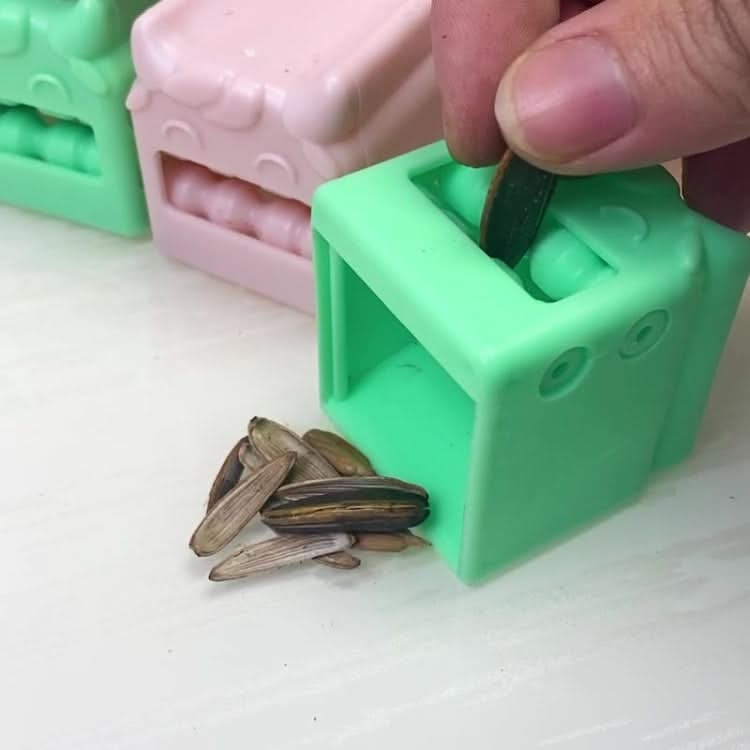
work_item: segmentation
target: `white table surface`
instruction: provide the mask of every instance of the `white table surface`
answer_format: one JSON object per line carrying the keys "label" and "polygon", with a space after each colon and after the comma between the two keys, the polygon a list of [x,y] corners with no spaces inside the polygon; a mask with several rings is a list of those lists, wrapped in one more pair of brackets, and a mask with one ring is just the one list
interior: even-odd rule
{"label": "white table surface", "polygon": [[740,313],[723,361],[697,453],[689,462],[657,480],[639,503],[509,573],[473,590],[458,583],[432,550],[388,556],[370,554],[357,572],[342,572],[315,566],[235,584],[212,584],[205,578],[211,562],[194,558],[186,546],[218,464],[253,414],[269,415],[299,429],[328,425],[318,406],[313,322],[309,318],[161,258],[147,241],[130,242],[0,206],[0,461],[4,483],[0,503],[0,746],[4,750],[214,749],[449,748],[750,748],[750,346],[750,308]]}

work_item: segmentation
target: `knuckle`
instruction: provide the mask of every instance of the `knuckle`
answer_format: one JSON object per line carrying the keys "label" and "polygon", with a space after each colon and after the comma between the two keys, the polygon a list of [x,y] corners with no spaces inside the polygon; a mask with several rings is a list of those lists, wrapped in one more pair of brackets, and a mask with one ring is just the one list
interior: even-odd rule
{"label": "knuckle", "polygon": [[709,92],[723,102],[732,103],[743,117],[750,117],[750,0],[676,0],[676,7],[670,3],[657,3],[663,9],[658,11],[659,21],[670,43],[671,50],[703,90]]}
{"label": "knuckle", "polygon": [[716,39],[723,43],[723,49],[731,55],[735,63],[739,64],[741,72],[747,76],[750,72],[750,0],[719,0],[708,3],[710,19],[716,32]]}

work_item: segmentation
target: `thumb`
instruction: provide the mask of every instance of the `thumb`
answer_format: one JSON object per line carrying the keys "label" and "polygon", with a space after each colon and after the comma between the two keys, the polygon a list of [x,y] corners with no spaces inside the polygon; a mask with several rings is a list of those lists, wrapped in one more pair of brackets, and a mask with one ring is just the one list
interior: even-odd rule
{"label": "thumb", "polygon": [[529,160],[558,173],[575,174],[643,166],[721,147],[750,135],[750,4],[745,0],[607,0],[551,29],[514,62],[503,78],[496,97],[495,112],[507,144]]}

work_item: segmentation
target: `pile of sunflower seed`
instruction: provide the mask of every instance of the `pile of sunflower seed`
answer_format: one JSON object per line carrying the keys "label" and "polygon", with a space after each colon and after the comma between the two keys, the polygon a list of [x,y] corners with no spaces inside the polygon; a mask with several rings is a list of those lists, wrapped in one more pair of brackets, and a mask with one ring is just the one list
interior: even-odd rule
{"label": "pile of sunflower seed", "polygon": [[213,581],[224,581],[247,577],[255,573],[310,561],[339,569],[357,569],[361,561],[349,549],[382,552],[399,552],[411,547],[428,546],[427,542],[409,530],[425,520],[429,514],[428,494],[424,488],[392,478],[379,476],[366,456],[338,435],[323,430],[313,429],[300,436],[278,423],[266,418],[254,417],[249,423],[247,433],[233,447],[223,462],[210,490],[205,515],[191,537],[190,548],[200,557],[213,555],[223,549],[257,516],[277,536],[237,550],[212,568],[208,578]]}

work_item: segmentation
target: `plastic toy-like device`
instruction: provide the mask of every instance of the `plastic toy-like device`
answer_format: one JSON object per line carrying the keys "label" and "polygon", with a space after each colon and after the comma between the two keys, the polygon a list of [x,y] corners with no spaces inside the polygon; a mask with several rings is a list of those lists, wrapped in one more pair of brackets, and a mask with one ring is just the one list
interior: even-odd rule
{"label": "plastic toy-like device", "polygon": [[315,309],[309,205],[315,188],[325,181],[437,140],[443,130],[432,62],[429,23],[430,0],[318,0],[309,3],[298,0],[162,0],[137,20],[131,37],[137,78],[127,102],[133,118],[155,245],[166,255],[309,313]]}
{"label": "plastic toy-like device", "polygon": [[134,76],[129,49],[129,33],[134,18],[153,0],[0,0],[0,200],[123,235],[138,235],[146,232],[148,223],[130,117],[124,103]]}
{"label": "plastic toy-like device", "polygon": [[429,490],[433,511],[423,530],[460,578],[471,583],[535,552],[635,497],[651,472],[683,460],[691,450],[721,354],[750,270],[750,240],[692,212],[682,202],[676,182],[661,168],[586,178],[561,178],[535,245],[514,272],[484,254],[477,245],[479,219],[493,170],[474,170],[455,164],[442,142],[326,184],[319,189],[312,204],[319,321],[321,392],[324,407],[339,429],[367,453],[379,471],[422,484]]}

